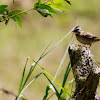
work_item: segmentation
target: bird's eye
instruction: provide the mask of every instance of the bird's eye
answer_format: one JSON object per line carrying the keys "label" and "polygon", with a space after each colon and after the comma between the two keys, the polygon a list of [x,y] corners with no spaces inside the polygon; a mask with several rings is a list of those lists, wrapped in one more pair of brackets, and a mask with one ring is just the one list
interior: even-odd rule
{"label": "bird's eye", "polygon": [[79,28],[79,26],[76,26],[76,28]]}

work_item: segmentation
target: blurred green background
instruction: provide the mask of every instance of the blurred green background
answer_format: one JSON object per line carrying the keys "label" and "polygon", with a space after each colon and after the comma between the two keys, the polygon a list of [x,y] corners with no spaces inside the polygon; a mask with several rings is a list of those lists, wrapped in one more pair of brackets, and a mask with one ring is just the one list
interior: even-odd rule
{"label": "blurred green background", "polygon": [[[11,20],[7,26],[3,23],[0,23],[0,88],[4,88],[16,94],[18,93],[19,86],[22,73],[27,57],[30,57],[36,60],[38,59],[44,50],[51,41],[53,41],[49,48],[50,49],[51,48],[64,36],[74,27],[78,19],[78,25],[82,25],[82,28],[87,31],[92,33],[100,37],[100,1],[98,0],[71,0],[72,6],[70,6],[66,4],[66,6],[68,9],[68,11],[65,11],[61,13],[58,12],[58,13],[54,15],[54,18],[50,17],[45,18],[41,16],[38,12],[34,11],[29,11],[27,16],[21,16],[23,23],[23,27],[22,29],[15,23]],[[45,68],[52,76],[54,76],[60,63],[66,49],[70,40],[71,36],[74,33],[71,33],[66,39],[38,63]],[[45,93],[45,89],[47,85],[49,83],[44,76],[40,76],[24,93],[24,94],[28,99],[29,100],[41,100],[43,97]],[[13,0],[0,0],[0,5],[5,4],[5,5],[9,5],[9,10],[20,9],[25,10],[30,8],[38,1],[36,0],[15,0],[15,4],[12,4]],[[92,53],[97,60],[100,61],[100,44],[99,42],[92,45],[91,50]],[[15,99],[11,96],[6,95],[0,91],[0,99],[3,100],[13,100]],[[36,75],[42,71],[38,66],[32,74],[30,80],[32,80]],[[57,79],[58,82],[62,83],[63,77],[65,71],[63,71],[59,77]],[[62,67],[66,67],[68,63],[69,59],[68,55]],[[28,63],[27,70],[26,75],[32,63],[32,61],[29,61]],[[70,73],[69,79],[70,81],[73,77],[72,73]],[[50,100],[56,100],[56,97],[54,97]],[[55,84],[58,88],[59,88],[57,84]]]}

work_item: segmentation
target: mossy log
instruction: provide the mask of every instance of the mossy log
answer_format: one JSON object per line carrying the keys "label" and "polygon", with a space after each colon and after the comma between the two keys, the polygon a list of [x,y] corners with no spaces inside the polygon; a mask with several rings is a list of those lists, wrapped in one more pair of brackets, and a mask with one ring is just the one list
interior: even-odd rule
{"label": "mossy log", "polygon": [[98,83],[99,85],[100,73],[100,68],[98,68],[98,67],[95,63],[92,56],[91,52],[88,47],[77,45],[73,45],[69,46],[69,54],[71,62],[71,66],[73,71],[73,75],[75,79],[76,87],[76,89],[72,98],[72,100],[100,100],[100,98],[97,93]]}

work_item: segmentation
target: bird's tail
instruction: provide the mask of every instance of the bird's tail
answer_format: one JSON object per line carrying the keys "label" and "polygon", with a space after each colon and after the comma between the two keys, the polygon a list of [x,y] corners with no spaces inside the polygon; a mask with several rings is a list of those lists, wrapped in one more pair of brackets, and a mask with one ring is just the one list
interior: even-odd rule
{"label": "bird's tail", "polygon": [[100,38],[96,37],[98,38],[95,38],[96,41],[100,41]]}

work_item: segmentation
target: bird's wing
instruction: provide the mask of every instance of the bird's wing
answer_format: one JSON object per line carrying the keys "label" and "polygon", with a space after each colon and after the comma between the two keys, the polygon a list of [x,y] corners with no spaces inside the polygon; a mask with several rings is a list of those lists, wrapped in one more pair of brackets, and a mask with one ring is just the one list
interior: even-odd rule
{"label": "bird's wing", "polygon": [[79,34],[84,37],[91,38],[91,39],[94,38],[98,38],[96,36],[88,32],[85,32],[83,31]]}

